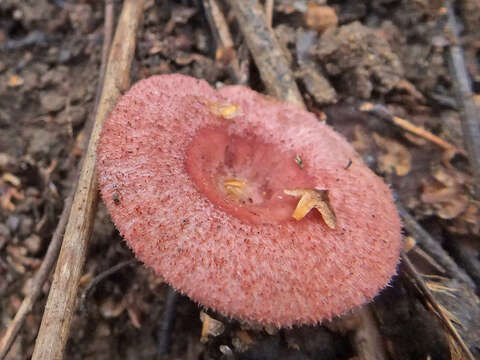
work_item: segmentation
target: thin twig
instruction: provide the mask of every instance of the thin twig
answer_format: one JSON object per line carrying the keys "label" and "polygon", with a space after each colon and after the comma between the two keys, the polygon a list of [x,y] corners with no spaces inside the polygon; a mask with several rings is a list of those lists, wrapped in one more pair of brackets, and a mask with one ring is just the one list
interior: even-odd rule
{"label": "thin twig", "polygon": [[424,128],[413,124],[407,120],[393,115],[389,111],[385,106],[379,104],[365,103],[360,107],[360,110],[370,113],[380,118],[391,122],[395,125],[403,129],[427,140],[444,149],[444,150],[451,151],[467,156],[466,155],[465,151],[448,142],[433,134]]}
{"label": "thin twig", "polygon": [[83,311],[88,313],[88,299],[99,283],[106,279],[108,277],[116,273],[126,267],[138,263],[137,259],[130,259],[132,260],[127,260],[119,263],[104,271],[96,276],[88,285],[84,291],[81,297],[80,304],[80,309]]}
{"label": "thin twig", "polygon": [[237,54],[234,47],[234,43],[226,20],[217,3],[216,0],[203,0],[203,6],[207,20],[211,29],[214,38],[217,45],[217,49],[216,54],[217,60],[225,60],[227,63],[229,68],[230,74],[237,84],[246,84],[247,80],[247,76],[241,71],[240,64]]}
{"label": "thin twig", "polygon": [[480,199],[480,123],[479,110],[474,100],[473,96],[472,85],[468,74],[464,57],[464,53],[459,40],[459,29],[453,8],[450,1],[446,1],[447,17],[447,37],[451,42],[449,48],[449,67],[453,82],[462,125],[463,135],[469,156],[469,160],[474,178],[475,190],[476,197]]}
{"label": "thin twig", "polygon": [[273,19],[274,5],[274,0],[266,0],[265,6],[266,22],[267,26],[271,28],[272,28]]}
{"label": "thin twig", "polygon": [[72,210],[66,228],[63,242],[41,325],[32,358],[33,360],[56,359],[62,359],[68,337],[78,290],[78,285],[86,255],[87,244],[92,231],[98,197],[97,186],[95,174],[96,150],[103,122],[121,94],[129,88],[130,82],[130,68],[135,49],[135,37],[143,10],[143,0],[125,0],[111,48],[101,97],[85,159],[83,163],[75,195],[73,201]]}
{"label": "thin twig", "polygon": [[458,280],[466,284],[474,289],[476,288],[475,284],[465,271],[459,267],[456,263],[450,256],[441,246],[438,242],[434,240],[426,230],[422,228],[420,224],[413,218],[403,206],[397,203],[397,208],[402,219],[404,227],[408,232],[409,234],[413,236],[420,247],[435,259],[447,272],[449,276]]}
{"label": "thin twig", "polygon": [[170,353],[172,333],[175,325],[176,313],[176,305],[180,296],[172,287],[169,286],[165,302],[162,316],[160,326],[158,330],[158,344],[157,348],[159,356],[167,355]]}
{"label": "thin twig", "polygon": [[267,26],[264,11],[257,0],[227,0],[233,10],[239,26],[245,38],[249,48],[258,68],[263,81],[269,94],[279,99],[293,103],[300,107],[305,108],[304,102],[282,49],[272,29]]}
{"label": "thin twig", "polygon": [[408,256],[402,252],[401,256],[402,258],[402,262],[407,272],[413,279],[415,283],[423,295],[428,301],[435,310],[435,312],[449,332],[453,338],[457,343],[463,351],[466,356],[469,360],[476,360],[471,352],[448,317],[438,303],[427,286],[424,280],[418,272],[413,264],[410,260]]}
{"label": "thin twig", "polygon": [[[0,360],[4,359],[8,353],[24,323],[27,316],[31,311],[35,303],[39,297],[46,281],[57,259],[66,225],[72,206],[74,187],[71,190],[65,201],[64,206],[55,230],[53,234],[43,261],[40,267],[34,276],[28,293],[8,327],[0,343]],[[99,72],[100,77],[96,93],[96,98],[94,108],[94,114],[98,106],[98,103],[103,85],[104,76],[113,30],[113,25],[114,9],[112,0],[106,0],[105,6],[104,29],[104,38],[102,48],[102,58]],[[93,124],[93,117],[91,117],[88,122]],[[75,173],[79,174],[79,168]],[[89,127],[87,123],[87,133]],[[78,174],[75,178],[77,180]]]}

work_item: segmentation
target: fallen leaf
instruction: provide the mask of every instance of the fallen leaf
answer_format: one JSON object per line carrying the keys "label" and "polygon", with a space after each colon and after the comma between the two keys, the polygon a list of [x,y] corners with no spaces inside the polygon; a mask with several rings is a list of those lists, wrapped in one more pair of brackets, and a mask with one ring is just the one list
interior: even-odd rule
{"label": "fallen leaf", "polygon": [[22,85],[23,85],[24,81],[23,78],[22,78],[17,75],[13,75],[9,78],[8,85],[11,87],[18,87]]}
{"label": "fallen leaf", "polygon": [[395,173],[400,176],[405,176],[410,172],[411,166],[411,154],[406,148],[406,147],[391,139],[385,138],[375,133],[373,135],[375,142],[380,148],[387,153],[378,157],[378,165],[380,171],[388,174]]}
{"label": "fallen leaf", "polygon": [[468,197],[460,192],[457,187],[445,187],[433,184],[424,186],[421,198],[423,202],[432,205],[437,215],[444,219],[451,219],[455,218],[465,211],[468,205]]}
{"label": "fallen leaf", "polygon": [[476,202],[470,202],[466,210],[458,217],[454,219],[447,225],[449,230],[450,231],[458,234],[467,235],[467,234],[480,235],[480,215],[479,204]]}

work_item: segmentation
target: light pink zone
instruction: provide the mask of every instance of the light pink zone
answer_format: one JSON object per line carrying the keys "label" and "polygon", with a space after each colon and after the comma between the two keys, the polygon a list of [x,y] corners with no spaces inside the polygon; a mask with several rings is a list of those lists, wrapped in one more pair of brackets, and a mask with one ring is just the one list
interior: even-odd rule
{"label": "light pink zone", "polygon": [[[372,299],[395,273],[401,239],[401,224],[388,187],[365,166],[349,144],[329,127],[317,121],[314,116],[291,105],[278,103],[243,87],[228,87],[217,92],[204,82],[180,75],[163,75],[140,81],[121,99],[107,121],[99,144],[98,159],[99,183],[103,198],[116,225],[137,257],[174,287],[201,304],[236,318],[281,326],[314,323],[343,313]],[[272,143],[300,155],[305,165],[304,170],[317,179],[317,188],[330,190],[330,200],[337,217],[337,230],[331,231],[318,216],[311,214],[299,222],[293,220],[280,224],[256,225],[242,221],[214,205],[198,190],[185,168],[186,149],[199,129],[210,126],[218,126],[219,119],[211,115],[199,97],[213,101],[225,101],[221,96],[240,106],[245,114],[235,119],[229,131],[240,135],[247,131],[252,132],[266,143]],[[345,170],[350,159],[354,162]]]}

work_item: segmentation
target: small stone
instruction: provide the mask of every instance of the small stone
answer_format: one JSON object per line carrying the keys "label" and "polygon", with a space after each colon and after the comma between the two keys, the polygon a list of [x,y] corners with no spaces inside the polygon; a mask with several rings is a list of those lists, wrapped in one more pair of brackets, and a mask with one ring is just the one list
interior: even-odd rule
{"label": "small stone", "polygon": [[7,218],[6,225],[11,232],[16,232],[18,228],[20,223],[20,219],[19,217],[15,215],[12,215]]}
{"label": "small stone", "polygon": [[12,157],[6,153],[0,153],[0,171],[6,171],[7,168],[9,164],[11,164],[13,161]]}
{"label": "small stone", "polygon": [[82,106],[71,106],[70,108],[65,110],[56,117],[56,122],[61,125],[71,124],[73,127],[77,127],[83,124],[86,118],[87,113],[85,108]]}
{"label": "small stone", "polygon": [[24,77],[24,84],[22,88],[23,91],[30,91],[34,89],[38,86],[38,74],[32,71],[28,71],[24,74],[23,79]]}
{"label": "small stone", "polygon": [[29,236],[24,240],[24,244],[30,254],[35,255],[39,253],[42,248],[42,241],[40,237],[36,234],[33,234]]}
{"label": "small stone", "polygon": [[336,27],[338,24],[338,18],[333,8],[326,6],[318,6],[312,2],[308,4],[308,8],[305,14],[305,22],[308,27],[318,31],[318,32],[323,33],[327,29],[331,27]]}
{"label": "small stone", "polygon": [[47,155],[52,147],[58,139],[56,134],[50,131],[45,130],[40,128],[33,132],[28,149],[28,153],[35,156],[40,156]]}
{"label": "small stone", "polygon": [[7,242],[10,239],[11,235],[11,234],[10,230],[8,226],[2,223],[0,223],[0,239],[4,238]]}
{"label": "small stone", "polygon": [[62,109],[65,105],[65,100],[64,96],[60,95],[59,93],[55,92],[51,91],[53,92],[48,92],[42,95],[40,99],[41,104],[43,108],[49,112],[57,112]]}
{"label": "small stone", "polygon": [[87,89],[83,86],[76,86],[71,90],[70,95],[71,100],[73,103],[78,102],[84,101],[84,99],[86,95]]}
{"label": "small stone", "polygon": [[33,229],[34,224],[32,218],[26,216],[21,219],[19,228],[18,233],[19,236],[23,238],[24,238],[30,235]]}
{"label": "small stone", "polygon": [[58,85],[64,82],[66,78],[68,75],[68,68],[64,66],[59,66],[54,69],[49,70],[42,75],[40,80],[40,84],[42,88],[43,87],[51,85]]}

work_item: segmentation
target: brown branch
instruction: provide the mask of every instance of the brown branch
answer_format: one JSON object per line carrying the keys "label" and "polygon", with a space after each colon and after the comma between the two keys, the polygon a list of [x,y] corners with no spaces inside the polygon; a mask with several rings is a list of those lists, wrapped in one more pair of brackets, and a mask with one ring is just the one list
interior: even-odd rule
{"label": "brown branch", "polygon": [[218,60],[227,62],[231,77],[239,84],[246,84],[248,79],[247,75],[241,71],[240,62],[237,55],[229,28],[225,18],[216,0],[203,0],[203,6],[205,13],[208,22],[217,45],[216,56]]}
{"label": "brown branch", "polygon": [[260,5],[257,0],[227,0],[233,10],[239,26],[245,38],[249,48],[258,68],[263,81],[269,94],[279,99],[293,103],[300,107],[305,108],[304,102],[282,49],[272,29],[267,26],[264,10]]}
{"label": "brown branch", "polygon": [[78,285],[84,263],[88,241],[92,231],[98,197],[95,173],[96,151],[97,145],[104,120],[122,93],[128,89],[130,84],[130,67],[135,49],[135,37],[140,21],[143,10],[143,0],[125,0],[112,45],[106,70],[105,80],[92,132],[73,201],[72,210],[66,228],[62,246],[47,303],[32,358],[34,360],[61,359],[67,342],[78,290]]}
{"label": "brown branch", "polygon": [[449,276],[458,280],[470,286],[474,289],[476,288],[475,284],[471,278],[462,270],[450,256],[441,246],[438,242],[433,239],[427,231],[422,228],[420,224],[414,219],[402,205],[397,204],[397,208],[402,219],[404,227],[410,235],[414,237],[420,247],[435,259],[435,261],[443,267]]}
{"label": "brown branch", "polygon": [[424,128],[419,126],[417,126],[406,120],[391,114],[385,106],[379,104],[365,103],[360,107],[360,110],[370,113],[380,118],[391,122],[395,125],[413,134],[423,138],[448,151],[452,151],[466,156],[465,151],[448,142],[433,134]]}
{"label": "brown branch", "polygon": [[[55,230],[53,234],[43,261],[40,267],[34,276],[28,293],[8,327],[0,343],[0,360],[5,358],[24,324],[26,317],[32,311],[33,306],[40,296],[43,287],[57,259],[61,245],[63,236],[72,205],[74,186],[71,190],[65,201],[64,206]],[[94,108],[94,114],[98,106],[98,102],[103,84],[105,69],[113,31],[113,25],[114,9],[112,0],[107,0],[105,4],[104,31],[104,38],[102,48],[102,58],[99,72],[100,76],[99,83],[97,88],[96,97]],[[80,173],[78,168],[76,174]],[[75,175],[75,180],[79,177]],[[91,127],[87,124],[87,128]]]}
{"label": "brown branch", "polygon": [[451,41],[449,48],[449,65],[454,87],[462,125],[463,135],[469,156],[469,160],[474,178],[475,190],[476,199],[480,198],[480,191],[479,187],[480,181],[480,119],[478,115],[479,109],[474,100],[471,82],[467,70],[462,48],[460,44],[458,26],[454,12],[450,1],[446,1],[447,17],[447,36]]}
{"label": "brown branch", "polygon": [[435,311],[436,315],[440,318],[445,327],[463,351],[467,359],[472,360],[476,360],[454,326],[450,320],[436,300],[427,286],[424,280],[418,272],[413,264],[410,260],[407,255],[402,252],[402,262],[407,272],[411,277],[424,297],[426,298],[431,305]]}

